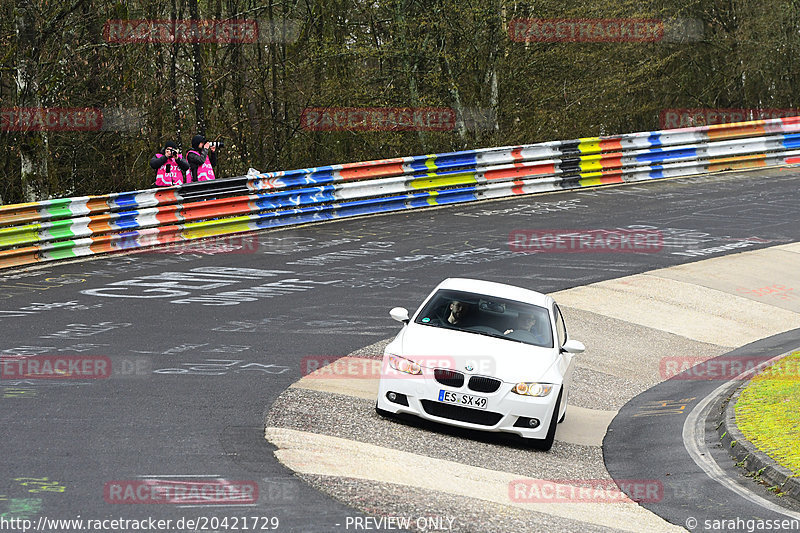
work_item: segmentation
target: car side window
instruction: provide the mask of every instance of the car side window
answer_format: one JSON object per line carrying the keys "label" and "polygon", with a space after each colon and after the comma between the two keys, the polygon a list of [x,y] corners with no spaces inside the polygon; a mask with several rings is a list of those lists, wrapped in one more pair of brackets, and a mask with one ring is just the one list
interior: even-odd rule
{"label": "car side window", "polygon": [[566,328],[563,317],[557,305],[554,305],[554,312],[556,323],[556,327],[559,344],[559,346],[563,346],[567,339],[567,333]]}

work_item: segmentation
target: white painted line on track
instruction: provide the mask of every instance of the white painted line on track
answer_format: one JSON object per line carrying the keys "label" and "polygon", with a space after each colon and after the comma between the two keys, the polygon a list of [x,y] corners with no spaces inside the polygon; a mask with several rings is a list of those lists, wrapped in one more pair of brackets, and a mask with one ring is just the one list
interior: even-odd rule
{"label": "white painted line on track", "polygon": [[[683,427],[682,435],[685,448],[694,461],[711,479],[740,496],[765,509],[795,519],[800,519],[800,513],[786,509],[762,497],[741,485],[727,474],[714,460],[706,443],[705,430],[706,419],[713,402],[721,395],[730,390],[734,382],[742,383],[743,379],[749,379],[750,374],[754,373],[760,367],[754,367],[720,386],[698,403],[688,415]],[[793,352],[788,352],[770,359],[764,364],[769,364],[784,357]]]}

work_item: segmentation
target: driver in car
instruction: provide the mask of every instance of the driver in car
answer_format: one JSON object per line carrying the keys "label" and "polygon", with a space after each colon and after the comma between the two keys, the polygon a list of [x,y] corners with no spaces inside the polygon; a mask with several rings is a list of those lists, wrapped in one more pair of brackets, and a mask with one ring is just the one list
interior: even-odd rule
{"label": "driver in car", "polygon": [[462,327],[468,325],[468,318],[470,314],[470,304],[458,301],[452,301],[449,306],[449,314],[446,320],[450,325]]}

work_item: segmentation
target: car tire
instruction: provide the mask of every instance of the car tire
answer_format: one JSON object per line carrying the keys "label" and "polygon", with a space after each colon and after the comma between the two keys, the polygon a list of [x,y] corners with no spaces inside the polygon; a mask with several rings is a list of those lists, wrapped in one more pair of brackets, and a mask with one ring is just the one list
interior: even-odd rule
{"label": "car tire", "polygon": [[564,408],[564,412],[558,421],[559,424],[563,422],[565,420],[567,409],[567,405],[569,396],[569,392],[568,392],[564,402],[565,406]]}
{"label": "car tire", "polygon": [[553,444],[556,431],[558,413],[561,403],[562,391],[559,391],[558,397],[555,403],[554,410],[546,437],[543,439],[533,439],[530,446],[541,451],[549,451]]}
{"label": "car tire", "polygon": [[376,400],[375,409],[376,413],[381,416],[385,418],[392,418],[395,414],[390,412],[379,408]]}

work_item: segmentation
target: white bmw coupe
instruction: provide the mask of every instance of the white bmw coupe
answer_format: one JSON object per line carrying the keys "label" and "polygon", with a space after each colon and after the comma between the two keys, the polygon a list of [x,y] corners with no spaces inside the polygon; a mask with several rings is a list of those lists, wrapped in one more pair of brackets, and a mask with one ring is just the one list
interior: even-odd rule
{"label": "white bmw coupe", "polygon": [[405,325],[384,352],[376,409],[382,416],[405,413],[440,423],[483,431],[514,433],[529,440],[536,449],[549,450],[553,444],[557,422],[564,420],[574,365],[574,355],[585,350],[581,342],[569,339],[563,317],[555,301],[549,296],[523,288],[491,282],[451,277],[439,284],[410,318],[407,309],[396,307],[390,311],[390,316]]}

